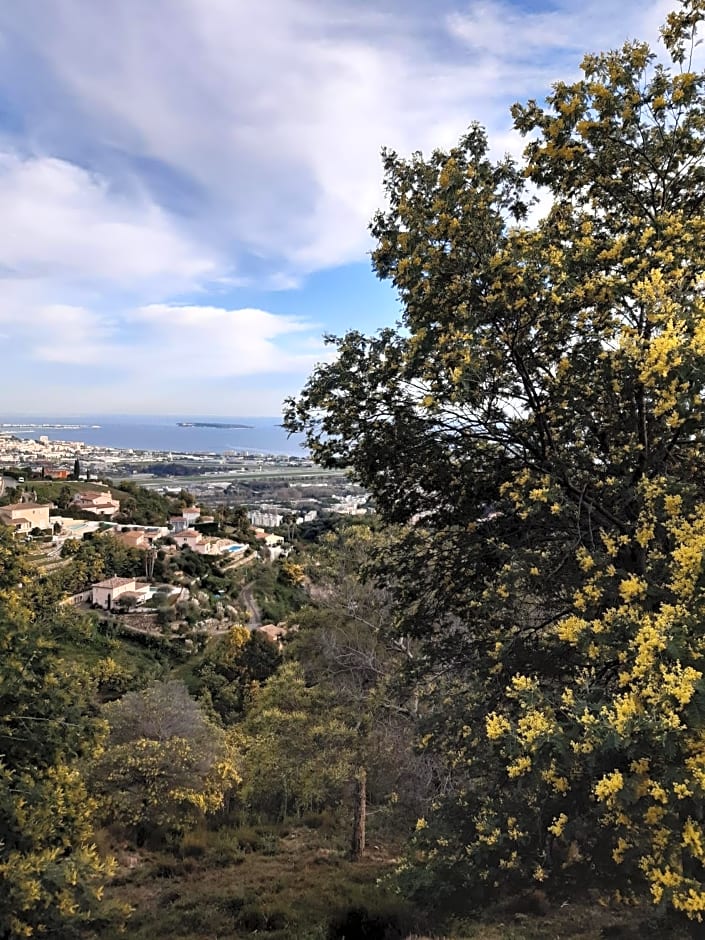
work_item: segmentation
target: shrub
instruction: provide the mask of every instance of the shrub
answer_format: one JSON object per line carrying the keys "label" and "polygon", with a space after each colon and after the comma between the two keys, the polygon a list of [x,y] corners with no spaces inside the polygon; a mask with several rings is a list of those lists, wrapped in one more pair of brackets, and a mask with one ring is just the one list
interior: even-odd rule
{"label": "shrub", "polygon": [[330,921],[327,936],[328,940],[402,940],[413,931],[413,918],[408,910],[402,907],[389,905],[373,911],[366,907],[360,906],[351,907],[341,912]]}

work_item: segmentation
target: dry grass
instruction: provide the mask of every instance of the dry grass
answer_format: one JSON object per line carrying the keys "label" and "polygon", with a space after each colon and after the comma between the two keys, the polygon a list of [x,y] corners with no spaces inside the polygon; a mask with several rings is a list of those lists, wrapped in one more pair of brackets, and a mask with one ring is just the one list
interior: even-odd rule
{"label": "dry grass", "polygon": [[[129,904],[134,910],[128,921],[127,936],[136,940],[159,940],[165,938],[199,940],[223,940],[264,934],[274,940],[324,939],[331,914],[350,906],[378,906],[397,902],[376,882],[393,868],[394,860],[389,853],[374,847],[363,861],[355,864],[348,862],[336,837],[302,827],[281,833],[269,828],[249,828],[197,834],[186,839],[178,857],[165,852],[142,852],[124,850],[119,853],[120,871],[105,896],[109,904]],[[122,936],[105,923],[88,936],[109,940]]]}
{"label": "dry grass", "polygon": [[[122,935],[106,921],[86,936],[94,940],[113,940],[127,936],[136,940],[237,940],[255,935],[277,940],[327,940],[330,919],[342,910],[358,907],[376,912],[409,913],[384,885],[383,877],[392,871],[396,860],[392,851],[373,846],[364,860],[353,865],[345,857],[341,835],[323,829],[252,827],[195,833],[185,839],[177,853],[120,850],[121,871],[107,893],[109,903],[128,903],[134,910]],[[414,940],[596,940],[683,940],[691,935],[648,920],[650,911],[608,908],[592,902],[549,906],[543,915],[524,913],[514,904],[438,930],[419,931]]]}

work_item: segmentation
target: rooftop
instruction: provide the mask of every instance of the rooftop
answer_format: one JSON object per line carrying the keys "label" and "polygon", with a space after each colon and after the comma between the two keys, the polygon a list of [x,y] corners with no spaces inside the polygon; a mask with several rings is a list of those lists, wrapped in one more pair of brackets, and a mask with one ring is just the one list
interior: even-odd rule
{"label": "rooftop", "polygon": [[125,586],[129,584],[135,585],[135,578],[113,577],[112,578],[93,584],[94,588],[112,589],[118,587]]}

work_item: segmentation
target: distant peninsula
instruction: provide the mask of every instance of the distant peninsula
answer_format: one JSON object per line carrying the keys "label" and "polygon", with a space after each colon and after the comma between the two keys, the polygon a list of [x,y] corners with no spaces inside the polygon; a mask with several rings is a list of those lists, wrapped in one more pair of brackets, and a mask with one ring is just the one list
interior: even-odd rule
{"label": "distant peninsula", "polygon": [[231,423],[193,422],[177,422],[177,426],[182,427],[229,429],[252,429],[253,426],[241,424]]}

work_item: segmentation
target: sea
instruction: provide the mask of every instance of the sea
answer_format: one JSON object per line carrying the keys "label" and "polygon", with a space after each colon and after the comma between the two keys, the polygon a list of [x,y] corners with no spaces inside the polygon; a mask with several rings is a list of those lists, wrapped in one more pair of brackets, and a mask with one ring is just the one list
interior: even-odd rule
{"label": "sea", "polygon": [[[232,417],[197,415],[158,416],[96,415],[31,416],[0,414],[0,432],[6,431],[23,438],[37,438],[43,434],[51,440],[78,441],[99,446],[138,450],[149,450],[175,453],[215,453],[238,452],[308,457],[301,435],[289,435],[282,426],[280,417]],[[198,422],[243,425],[237,428],[209,427],[180,427],[178,422]]]}

